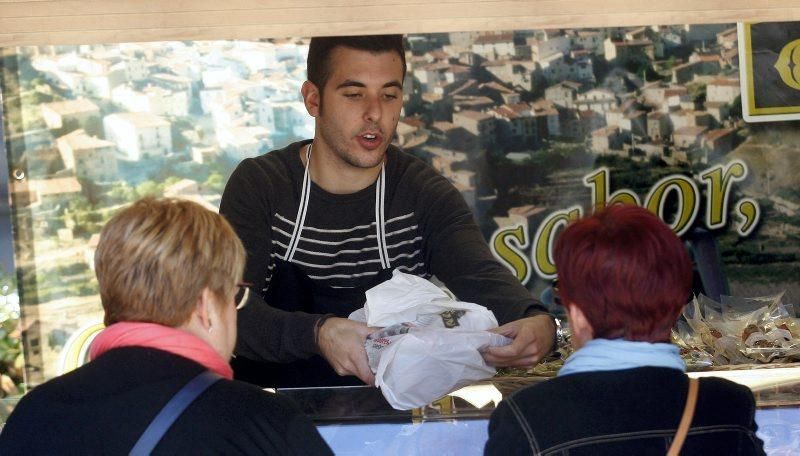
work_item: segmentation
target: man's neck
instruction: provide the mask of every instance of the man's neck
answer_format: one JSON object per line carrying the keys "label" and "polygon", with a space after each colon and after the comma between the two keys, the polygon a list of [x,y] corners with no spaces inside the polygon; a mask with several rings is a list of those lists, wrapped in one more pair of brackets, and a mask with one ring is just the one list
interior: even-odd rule
{"label": "man's neck", "polygon": [[[381,169],[381,165],[371,168],[361,168],[350,165],[337,157],[332,153],[316,146],[316,141],[312,148],[312,157],[309,171],[312,181],[324,190],[333,194],[352,194],[370,186],[376,181]],[[306,161],[306,147],[301,147],[300,156],[304,166]]]}

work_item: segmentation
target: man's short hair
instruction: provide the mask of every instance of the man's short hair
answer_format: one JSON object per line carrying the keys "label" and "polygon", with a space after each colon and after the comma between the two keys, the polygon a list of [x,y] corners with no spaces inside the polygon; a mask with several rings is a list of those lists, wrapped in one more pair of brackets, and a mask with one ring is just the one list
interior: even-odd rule
{"label": "man's short hair", "polygon": [[594,338],[622,338],[635,341],[662,342],[669,339],[670,331],[690,296],[693,275],[691,263],[685,247],[676,234],[652,212],[638,206],[615,204],[570,224],[558,238],[554,250],[554,258],[557,270],[560,296],[565,305],[575,304],[584,314],[594,330]]}
{"label": "man's short hair", "polygon": [[310,44],[307,59],[307,72],[308,80],[314,84],[321,94],[332,72],[330,58],[331,52],[337,47],[343,47],[375,53],[390,52],[396,52],[400,57],[402,64],[403,77],[405,77],[406,69],[405,51],[403,43],[403,35],[373,35],[371,36],[350,36],[312,37]]}
{"label": "man's short hair", "polygon": [[245,250],[229,223],[221,216],[193,202],[184,200],[145,198],[134,203],[114,216],[102,229],[95,256],[95,268],[107,325],[122,321],[150,322],[175,327],[188,321],[204,288],[208,287],[220,300],[220,304],[227,304],[243,274],[245,258]]}

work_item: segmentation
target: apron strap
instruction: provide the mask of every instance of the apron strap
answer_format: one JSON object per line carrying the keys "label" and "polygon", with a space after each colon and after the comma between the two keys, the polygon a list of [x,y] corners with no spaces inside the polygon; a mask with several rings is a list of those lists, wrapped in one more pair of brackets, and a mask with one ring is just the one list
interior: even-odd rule
{"label": "apron strap", "polygon": [[378,250],[381,263],[382,269],[390,269],[391,267],[386,245],[385,232],[385,166],[382,162],[381,172],[376,183],[376,197],[375,206],[376,228],[376,236],[378,244]]}
{"label": "apron strap", "polygon": [[[298,247],[308,208],[308,204],[310,197],[311,180],[309,170],[313,143],[309,143],[306,149],[306,163],[304,173],[300,202],[292,234],[284,257],[284,261],[291,262]],[[376,183],[375,202],[376,228],[376,234],[378,246],[378,251],[382,269],[390,269],[391,265],[386,244],[385,233],[385,161],[381,163],[381,171]]]}
{"label": "apron strap", "polygon": [[310,186],[311,182],[309,168],[313,142],[306,147],[306,164],[303,179],[300,204],[298,210],[292,234],[283,260],[289,262],[292,260],[298,245],[308,208],[308,201],[310,197]]}

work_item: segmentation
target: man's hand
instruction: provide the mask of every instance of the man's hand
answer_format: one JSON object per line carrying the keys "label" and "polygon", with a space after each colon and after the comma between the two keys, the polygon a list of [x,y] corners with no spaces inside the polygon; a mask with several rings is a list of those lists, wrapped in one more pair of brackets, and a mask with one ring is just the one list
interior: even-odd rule
{"label": "man's hand", "polygon": [[354,375],[369,385],[374,385],[375,377],[369,367],[367,356],[364,345],[366,338],[373,330],[363,323],[341,318],[328,318],[319,329],[318,338],[320,352],[339,376]]}
{"label": "man's hand", "polygon": [[498,347],[490,347],[484,351],[483,358],[488,364],[503,367],[531,367],[551,351],[555,337],[555,325],[552,318],[548,315],[537,315],[510,322],[491,331],[512,338],[513,342],[509,345]]}

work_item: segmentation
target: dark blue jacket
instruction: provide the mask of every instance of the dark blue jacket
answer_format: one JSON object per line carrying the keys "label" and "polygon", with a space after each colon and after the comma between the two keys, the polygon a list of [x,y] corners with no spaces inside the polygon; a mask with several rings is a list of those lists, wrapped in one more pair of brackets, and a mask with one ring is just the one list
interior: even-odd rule
{"label": "dark blue jacket", "polygon": [[[665,455],[675,434],[683,412],[688,390],[688,377],[676,369],[643,367],[624,370],[571,374],[522,389],[505,399],[493,413],[489,425],[489,437],[485,449],[485,455],[527,455],[534,454],[568,456],[591,455]],[[756,436],[755,402],[751,391],[746,387],[721,378],[701,378],[695,415],[680,455],[764,455],[763,444]]]}
{"label": "dark blue jacket", "polygon": [[[3,456],[22,455],[126,455],[155,416],[177,391],[204,369],[200,364],[185,358],[155,349],[135,347],[113,349],[76,370],[36,387],[21,400],[9,418],[0,435],[0,452]],[[268,393],[252,385],[237,381],[220,380],[199,396],[179,417],[152,452],[156,455],[261,455],[327,455],[332,453],[309,419],[303,415],[293,402],[280,395]]]}

